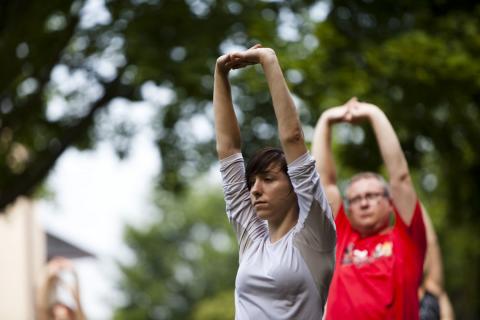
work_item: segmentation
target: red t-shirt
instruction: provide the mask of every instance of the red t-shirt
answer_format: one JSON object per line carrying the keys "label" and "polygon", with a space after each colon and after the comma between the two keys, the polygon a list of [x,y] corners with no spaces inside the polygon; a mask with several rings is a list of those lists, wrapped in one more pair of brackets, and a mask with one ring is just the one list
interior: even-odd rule
{"label": "red t-shirt", "polygon": [[426,238],[420,203],[417,201],[410,226],[406,226],[395,207],[395,224],[389,232],[364,238],[360,237],[359,233],[352,228],[342,205],[335,220],[337,229],[336,265],[328,296],[326,315],[326,319],[342,320],[346,319],[367,320],[382,319],[419,319],[419,305],[417,291],[421,281],[422,271],[426,248]]}

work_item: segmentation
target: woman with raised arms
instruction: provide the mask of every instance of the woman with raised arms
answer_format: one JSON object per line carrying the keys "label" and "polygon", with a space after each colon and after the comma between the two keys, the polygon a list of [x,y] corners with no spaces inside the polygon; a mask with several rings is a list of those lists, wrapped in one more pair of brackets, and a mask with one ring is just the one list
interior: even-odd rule
{"label": "woman with raised arms", "polygon": [[[236,233],[239,244],[239,265],[235,285],[235,301],[236,319],[321,319],[322,317],[335,262],[336,233],[332,213],[315,168],[315,161],[307,150],[299,118],[276,55],[272,49],[256,45],[248,50],[221,55],[216,61],[213,103],[214,107],[217,154],[220,161],[227,216]],[[278,126],[281,149],[263,148],[253,155],[246,166],[241,151],[240,130],[234,110],[228,76],[230,70],[242,68],[259,63],[263,69],[268,85]]]}

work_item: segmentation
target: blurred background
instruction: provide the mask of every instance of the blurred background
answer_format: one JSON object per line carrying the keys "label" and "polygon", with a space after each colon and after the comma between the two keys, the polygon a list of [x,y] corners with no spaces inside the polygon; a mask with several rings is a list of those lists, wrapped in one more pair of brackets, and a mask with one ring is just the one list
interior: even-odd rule
{"label": "blurred background", "polygon": [[[4,281],[0,289],[8,306],[0,308],[1,316],[14,314],[12,301],[31,304],[37,267],[59,252],[46,239],[57,238],[71,245],[70,256],[79,274],[82,303],[88,319],[231,319],[233,315],[233,291],[237,262],[237,246],[225,216],[215,150],[212,106],[213,72],[216,58],[223,53],[258,43],[275,48],[298,106],[308,143],[318,117],[325,108],[343,103],[352,96],[377,104],[385,111],[397,131],[408,160],[418,193],[432,218],[443,254],[445,285],[458,319],[480,319],[480,58],[480,4],[476,1],[431,1],[356,0],[331,1],[155,0],[49,0],[3,0],[0,4],[0,218],[6,222],[1,235],[8,235],[18,214],[22,226],[38,225],[38,242],[29,227],[18,234],[33,245],[13,250],[24,258],[13,259],[11,238],[0,238],[0,278],[25,277],[25,292],[14,297]],[[275,124],[266,84],[257,67],[232,72],[234,102],[241,122],[244,151],[247,157],[261,145],[277,145]],[[367,127],[343,125],[335,130],[334,147],[342,181],[358,170],[383,170],[372,132]],[[4,266],[15,261],[21,265],[9,269]]]}

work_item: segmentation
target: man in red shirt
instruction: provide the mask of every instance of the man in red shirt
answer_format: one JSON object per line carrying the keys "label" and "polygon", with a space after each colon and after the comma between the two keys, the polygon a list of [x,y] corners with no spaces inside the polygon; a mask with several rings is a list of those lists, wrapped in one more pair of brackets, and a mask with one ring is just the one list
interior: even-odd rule
{"label": "man in red shirt", "polygon": [[[419,305],[417,291],[421,281],[422,269],[426,248],[426,239],[421,207],[411,180],[406,160],[397,137],[387,117],[377,106],[352,98],[345,105],[328,109],[321,116],[316,126],[313,144],[313,154],[317,161],[317,168],[335,217],[337,233],[336,266],[329,292],[326,310],[326,319],[419,319]],[[331,129],[333,124],[341,122],[357,122],[365,119],[372,125],[389,179],[388,183],[378,174],[367,172],[353,176],[346,188],[344,203],[336,183],[336,172],[331,147]]]}

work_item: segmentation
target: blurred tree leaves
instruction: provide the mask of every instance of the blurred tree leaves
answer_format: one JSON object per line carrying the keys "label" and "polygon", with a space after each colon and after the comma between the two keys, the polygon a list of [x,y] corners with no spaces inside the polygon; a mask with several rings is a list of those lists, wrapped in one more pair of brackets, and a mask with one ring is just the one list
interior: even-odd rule
{"label": "blurred tree leaves", "polygon": [[[123,63],[114,59],[113,39],[105,42],[105,32],[101,24],[81,25],[81,19],[84,1],[33,1],[2,1],[0,8],[0,57],[2,61],[2,70],[0,77],[0,209],[12,202],[18,195],[30,195],[48,174],[61,154],[69,147],[88,148],[94,144],[95,137],[93,124],[97,111],[108,105],[115,97],[133,98],[135,89],[124,85],[121,81],[121,69]],[[101,71],[98,67],[101,55],[106,55],[113,70],[109,75]],[[55,106],[61,108],[63,112],[54,112]]]}
{"label": "blurred tree leaves", "polygon": [[238,258],[236,241],[225,214],[225,207],[221,189],[208,187],[208,183],[199,184],[182,198],[176,197],[168,193],[159,193],[157,200],[158,205],[161,210],[159,218],[145,229],[127,228],[126,239],[136,257],[134,265],[123,265],[121,269],[124,276],[120,287],[125,294],[127,303],[116,311],[115,319],[207,319],[201,315],[212,314],[212,305],[219,314],[230,314],[229,319],[233,316],[233,289]]}
{"label": "blurred tree leaves", "polygon": [[[48,174],[61,154],[69,147],[90,148],[100,139],[110,139],[121,158],[128,155],[130,139],[137,129],[127,118],[116,124],[107,117],[115,102],[144,101],[142,90],[147,83],[170,91],[172,98],[166,107],[161,101],[150,102],[159,110],[154,124],[162,157],[162,175],[159,180],[162,186],[176,192],[181,191],[194,172],[206,170],[214,159],[211,139],[200,140],[189,130],[192,119],[201,118],[210,107],[213,67],[217,56],[228,47],[238,46],[244,47],[261,40],[266,45],[273,45],[279,23],[278,15],[301,11],[314,1],[269,2],[233,1],[154,1],[107,1],[105,9],[100,2],[31,0],[27,1],[3,1],[0,6],[0,56],[4,62],[0,79],[0,173],[0,209],[9,204],[19,195],[32,193]],[[112,126],[106,130],[100,121],[112,121]]]}
{"label": "blurred tree leaves", "polygon": [[234,301],[233,300],[234,294],[233,290],[227,290],[219,293],[212,298],[203,300],[198,303],[193,313],[193,320],[201,320],[205,319],[216,320],[220,320],[235,319]]}
{"label": "blurred tree leaves", "polygon": [[[155,106],[158,112],[153,122],[162,163],[159,187],[174,192],[176,201],[183,203],[188,196],[188,186],[197,175],[206,171],[216,159],[214,151],[211,102],[214,60],[226,49],[236,47],[244,48],[256,42],[275,47],[293,92],[296,96],[307,139],[317,118],[326,107],[342,103],[353,95],[381,106],[392,121],[404,148],[421,198],[428,208],[438,232],[444,254],[447,287],[459,318],[474,319],[480,315],[480,238],[478,234],[480,205],[479,113],[480,97],[480,5],[475,1],[371,1],[334,0],[325,2],[305,1],[269,1],[199,0],[171,1],[153,0],[107,1],[106,8],[95,8],[86,15],[85,1],[17,1],[7,0],[0,3],[0,56],[2,63],[0,77],[0,207],[8,206],[19,194],[30,194],[39,187],[60,156],[69,147],[92,148],[99,139],[110,139],[121,157],[127,156],[132,136],[138,129],[130,119],[112,120],[109,115],[117,102],[146,101]],[[140,260],[138,269],[125,269],[125,291],[131,298],[124,310],[133,318],[138,314],[153,318],[152,308],[148,314],[134,306],[140,300],[142,306],[166,301],[164,287],[152,288],[150,297],[141,293],[142,286],[171,281],[171,262],[181,259],[166,251],[169,260],[156,261],[163,253],[163,247],[187,240],[173,233],[189,229],[164,230],[154,224],[149,232],[133,229],[126,233]],[[233,73],[235,103],[241,123],[246,157],[260,145],[276,145],[276,130],[265,82],[257,67]],[[377,148],[370,129],[364,126],[352,128],[343,126],[337,129],[335,150],[343,178],[358,170],[382,170]],[[213,291],[199,291],[193,297],[177,284],[174,291],[188,301],[198,301],[200,295],[211,297],[230,288],[219,286]],[[148,86],[168,93],[169,99],[149,100],[145,91]],[[311,5],[328,10],[326,19],[311,19]],[[187,310],[179,307],[167,312],[187,316]],[[144,247],[153,257],[140,256]],[[162,198],[160,208],[173,202]],[[168,212],[178,211],[173,204]],[[229,272],[237,268],[229,265]]]}

